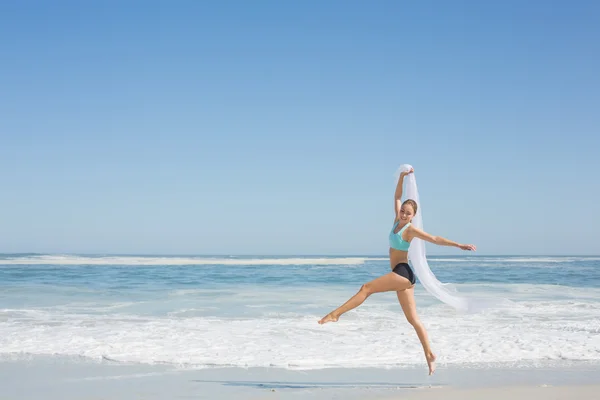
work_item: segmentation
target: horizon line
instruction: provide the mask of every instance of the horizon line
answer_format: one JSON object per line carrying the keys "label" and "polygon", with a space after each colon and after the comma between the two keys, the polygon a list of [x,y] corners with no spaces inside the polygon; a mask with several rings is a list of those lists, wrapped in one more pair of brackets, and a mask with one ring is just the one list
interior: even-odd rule
{"label": "horizon line", "polygon": [[[292,257],[326,257],[349,258],[389,258],[389,255],[373,254],[261,254],[212,254],[190,253],[102,253],[82,252],[83,253],[72,252],[0,252],[0,256],[49,256],[111,256],[134,257],[144,256],[145,257],[279,257],[283,258]],[[525,257],[600,257],[600,254],[483,254],[470,252],[466,254],[428,254],[427,257]]]}

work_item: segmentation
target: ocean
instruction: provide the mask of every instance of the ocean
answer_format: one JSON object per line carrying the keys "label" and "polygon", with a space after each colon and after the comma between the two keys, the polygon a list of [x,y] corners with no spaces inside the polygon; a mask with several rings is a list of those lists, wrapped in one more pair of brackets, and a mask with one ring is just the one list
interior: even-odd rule
{"label": "ocean", "polygon": [[[374,294],[360,307],[342,316],[338,322],[319,326],[318,319],[353,296],[363,283],[390,271],[387,257],[314,257],[148,256],[0,254],[0,360],[12,360],[36,356],[81,358],[92,361],[150,365],[161,364],[180,368],[257,367],[308,370],[327,368],[425,368],[423,352],[414,330],[406,321],[394,293]],[[579,363],[600,363],[600,257],[442,256],[429,257],[430,266],[440,281],[454,283],[458,291],[467,295],[507,298],[515,303],[510,309],[487,310],[478,314],[461,314],[427,294],[417,281],[415,293],[419,315],[427,329],[440,365],[480,368],[499,365],[519,368],[550,363],[567,366]]]}

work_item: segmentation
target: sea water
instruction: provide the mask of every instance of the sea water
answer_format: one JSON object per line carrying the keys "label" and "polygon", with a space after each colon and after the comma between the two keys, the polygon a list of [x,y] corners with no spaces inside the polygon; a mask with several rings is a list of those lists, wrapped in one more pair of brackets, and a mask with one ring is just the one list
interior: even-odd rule
{"label": "sea water", "polygon": [[[277,367],[290,369],[351,368],[362,367],[407,368],[424,363],[423,352],[413,328],[407,323],[394,292],[373,295],[360,307],[342,316],[338,322],[319,326],[320,318],[355,294],[362,284],[390,271],[389,260],[384,257],[197,257],[40,255],[36,254],[6,255],[0,255],[0,360],[34,356],[71,357],[127,363],[162,364],[193,368],[220,367]],[[463,294],[511,299],[514,303],[509,309],[487,310],[478,314],[461,314],[427,294],[417,282],[415,292],[417,310],[441,364],[479,367],[502,363],[517,367],[547,362],[564,363],[588,362],[600,363],[600,257],[533,257],[446,256],[429,258],[430,266],[440,281],[452,283]]]}

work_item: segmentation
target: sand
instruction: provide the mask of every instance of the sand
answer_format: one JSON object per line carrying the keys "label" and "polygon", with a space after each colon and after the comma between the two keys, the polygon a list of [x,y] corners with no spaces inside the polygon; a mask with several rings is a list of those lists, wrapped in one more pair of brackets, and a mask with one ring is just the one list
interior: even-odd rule
{"label": "sand", "polygon": [[502,387],[467,389],[446,388],[434,389],[425,389],[421,391],[415,391],[398,396],[390,397],[382,397],[381,400],[390,400],[394,399],[403,400],[435,400],[439,399],[450,400],[562,400],[596,400],[600,399],[600,385],[584,385],[554,386],[545,385],[539,386]]}
{"label": "sand", "polygon": [[225,368],[193,369],[162,365],[148,365],[120,364],[109,361],[41,356],[0,360],[0,400],[79,400],[180,399],[293,400],[297,399],[392,400],[412,399],[417,400],[440,399],[449,400],[488,399],[492,400],[547,399],[600,399],[600,365],[589,364],[541,366],[529,368],[462,368],[455,366],[440,366],[433,377],[428,377],[425,368],[403,369],[381,369],[367,368],[312,370],[305,371],[268,368]]}

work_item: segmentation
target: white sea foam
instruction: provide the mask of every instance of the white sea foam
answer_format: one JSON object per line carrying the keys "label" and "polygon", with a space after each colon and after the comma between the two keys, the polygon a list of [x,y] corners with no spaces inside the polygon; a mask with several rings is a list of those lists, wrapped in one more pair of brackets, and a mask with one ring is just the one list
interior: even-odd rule
{"label": "white sea foam", "polygon": [[[310,309],[265,307],[245,316],[199,315],[196,309],[184,307],[164,315],[123,314],[118,307],[106,313],[81,313],[82,309],[67,311],[64,307],[40,309],[0,309],[0,352],[3,356],[20,354],[82,356],[97,359],[105,358],[121,362],[164,363],[201,367],[216,366],[273,366],[287,368],[310,369],[330,367],[385,367],[424,364],[422,350],[413,329],[406,321],[399,306],[392,296],[379,296],[341,318],[339,322],[321,326],[316,323],[321,316],[314,312],[316,308],[328,311],[330,306],[346,299],[339,294],[340,289],[319,300],[321,305],[310,304]],[[424,294],[417,294],[421,319],[428,329],[433,347],[443,364],[513,363],[558,360],[577,360],[600,361],[600,314],[599,291],[590,292],[587,299],[579,297],[577,292],[563,294],[568,298],[557,300],[530,300],[540,294],[516,290],[520,300],[513,309],[470,315],[458,315],[440,303],[422,301]],[[264,293],[270,300],[260,303],[261,295],[248,293],[242,296],[251,305],[280,303],[285,293]],[[307,302],[312,292],[307,290],[297,294]],[[197,305],[208,309],[213,303]],[[552,293],[552,288],[548,287],[545,294]]]}
{"label": "white sea foam", "polygon": [[8,257],[0,260],[0,265],[129,265],[133,266],[140,265],[166,265],[170,266],[193,265],[314,265],[359,265],[364,263],[367,258],[361,257],[339,257],[335,258],[319,257],[261,258],[188,257],[163,257],[141,256],[112,256],[92,257],[69,255],[42,255],[38,256],[16,257]]}

